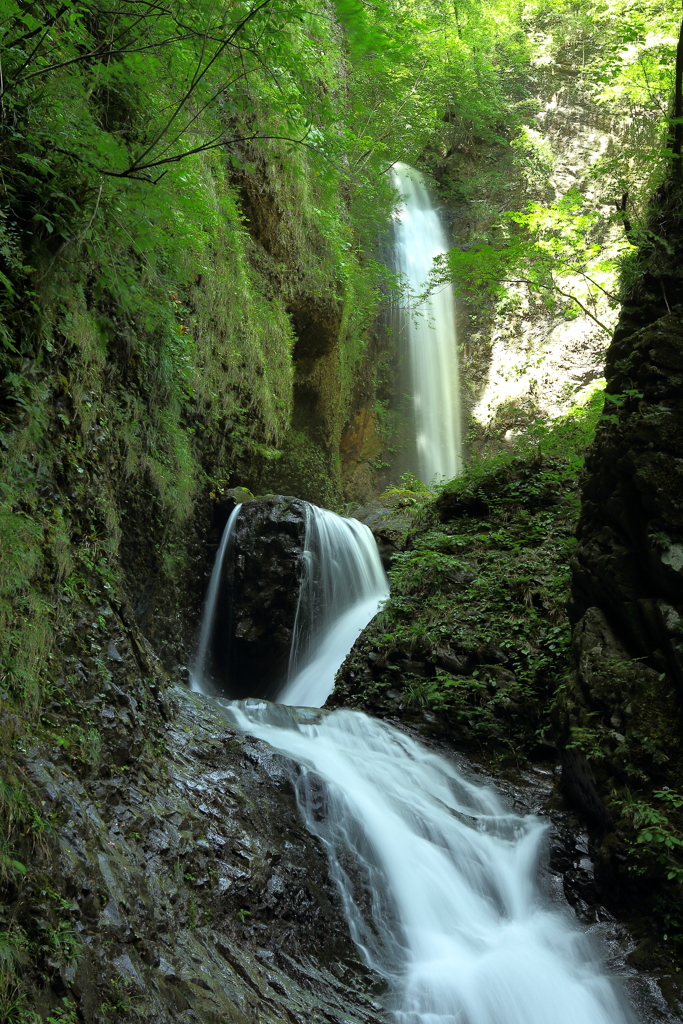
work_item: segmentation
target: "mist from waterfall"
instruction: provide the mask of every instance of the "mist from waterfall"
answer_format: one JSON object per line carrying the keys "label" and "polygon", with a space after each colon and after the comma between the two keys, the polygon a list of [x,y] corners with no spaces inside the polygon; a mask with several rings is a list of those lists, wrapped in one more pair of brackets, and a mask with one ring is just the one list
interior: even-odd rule
{"label": "mist from waterfall", "polygon": [[[414,458],[405,466],[426,483],[440,477],[451,479],[459,474],[461,467],[461,410],[454,298],[450,287],[443,287],[414,312],[408,308],[395,309],[393,318],[401,352],[408,371],[407,388],[412,400],[412,414]],[[391,171],[393,184],[404,199],[394,218],[394,259],[396,270],[406,279],[412,296],[419,295],[426,285],[434,258],[448,249],[447,238],[422,174],[404,163],[395,163]]]}
{"label": "mist from waterfall", "polygon": [[387,1004],[397,1024],[624,1024],[630,1018],[614,985],[604,974],[587,939],[564,914],[546,905],[535,880],[546,827],[537,817],[512,814],[491,787],[470,780],[452,764],[392,726],[358,712],[303,713],[264,702],[248,701],[227,705],[227,713],[239,728],[268,742],[301,766],[295,774],[298,803],[308,828],[327,848],[332,877],[339,889],[352,937],[368,964],[388,982]]}

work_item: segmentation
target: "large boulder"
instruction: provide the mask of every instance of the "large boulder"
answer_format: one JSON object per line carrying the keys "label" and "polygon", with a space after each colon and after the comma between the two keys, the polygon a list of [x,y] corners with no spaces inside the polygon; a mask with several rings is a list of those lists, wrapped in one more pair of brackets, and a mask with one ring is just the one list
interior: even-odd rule
{"label": "large boulder", "polygon": [[307,507],[305,502],[291,497],[276,496],[244,502],[241,506],[223,562],[218,602],[209,652],[212,676],[217,687],[228,697],[238,699],[249,697],[275,698],[285,682],[303,571],[303,555],[306,529]]}

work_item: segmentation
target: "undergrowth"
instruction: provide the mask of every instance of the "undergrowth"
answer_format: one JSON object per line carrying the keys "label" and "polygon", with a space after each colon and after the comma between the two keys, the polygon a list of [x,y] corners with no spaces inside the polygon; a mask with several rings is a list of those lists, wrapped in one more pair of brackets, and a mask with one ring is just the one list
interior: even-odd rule
{"label": "undergrowth", "polygon": [[455,744],[476,749],[486,757],[517,760],[547,751],[546,735],[553,697],[559,680],[568,669],[570,630],[565,608],[569,584],[569,563],[579,509],[578,480],[585,451],[600,416],[605,396],[597,386],[564,418],[533,427],[507,449],[475,460],[460,478],[446,483],[436,494],[407,478],[402,504],[412,503],[412,525],[403,550],[393,556],[390,570],[391,596],[342,670],[336,694],[343,700],[388,706],[410,720],[432,713]]}

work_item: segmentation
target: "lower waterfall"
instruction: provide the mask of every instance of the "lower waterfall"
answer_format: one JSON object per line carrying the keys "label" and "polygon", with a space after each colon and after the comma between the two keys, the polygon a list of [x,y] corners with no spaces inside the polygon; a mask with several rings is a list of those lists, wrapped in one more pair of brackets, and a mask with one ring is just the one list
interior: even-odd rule
{"label": "lower waterfall", "polygon": [[[239,728],[268,742],[301,766],[297,784],[298,803],[309,830],[321,839],[327,850],[333,878],[339,888],[352,936],[368,964],[388,981],[388,1006],[398,1024],[621,1024],[630,1019],[612,982],[602,973],[586,939],[563,914],[547,907],[534,880],[545,827],[537,817],[511,814],[492,788],[468,780],[455,766],[391,726],[359,712],[301,713],[264,702],[251,701],[228,704],[229,714]],[[348,870],[350,852],[358,871]]]}
{"label": "lower waterfall", "polygon": [[[389,587],[373,535],[367,526],[352,518],[346,518],[302,501],[307,512],[303,553],[303,574],[301,579],[287,673],[277,697],[278,703],[320,707],[332,691],[336,672],[363,628],[369,623],[389,594]],[[237,504],[225,526],[213,568],[204,605],[196,654],[190,672],[192,690],[210,695],[220,691],[230,694],[230,679],[216,679],[212,672],[210,645],[219,612],[219,592],[224,579],[224,570],[232,555],[233,538],[241,507]]]}
{"label": "lower waterfall", "polygon": [[[587,940],[568,915],[550,907],[535,880],[546,827],[538,817],[513,814],[490,786],[473,781],[451,763],[389,724],[352,710],[316,711],[332,688],[334,676],[354,640],[387,594],[387,584],[370,530],[360,524],[308,506],[303,573],[288,676],[276,704],[261,700],[217,701],[237,728],[267,742],[299,766],[296,782],[298,804],[309,831],[320,839],[328,852],[331,875],[339,890],[351,935],[367,963],[387,981],[386,1004],[397,1024],[624,1024],[632,1018],[616,987],[603,971]],[[222,562],[230,550],[230,535],[240,511],[235,509],[224,534],[206,601],[193,685],[202,690],[202,660],[212,627]]]}
{"label": "lower waterfall", "polygon": [[375,539],[367,526],[352,518],[347,519],[312,505],[308,505],[304,556],[305,570],[297,610],[287,683],[278,697],[278,703],[300,706],[320,707],[332,691],[336,672],[364,627],[370,622],[389,593],[388,581],[380,560]]}

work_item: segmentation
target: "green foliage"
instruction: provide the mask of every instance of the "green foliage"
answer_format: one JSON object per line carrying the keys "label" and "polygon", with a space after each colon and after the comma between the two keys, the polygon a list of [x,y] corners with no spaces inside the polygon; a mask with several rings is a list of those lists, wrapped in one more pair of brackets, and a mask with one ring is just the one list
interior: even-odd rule
{"label": "green foliage", "polygon": [[[575,480],[583,467],[585,451],[592,439],[600,421],[605,399],[604,380],[599,380],[590,385],[577,395],[574,405],[566,414],[549,421],[539,420],[513,438],[509,446],[486,447],[473,455],[463,476],[447,483],[443,489],[445,492],[470,498],[479,497],[488,501],[518,499],[534,502],[557,494],[564,480]],[[498,491],[498,483],[507,474],[504,491]],[[578,493],[569,496],[578,503]],[[492,492],[492,482],[497,489]]]}
{"label": "green foliage", "polygon": [[429,494],[430,488],[420,480],[413,473],[406,472],[400,476],[400,480],[403,487],[407,491],[420,493],[424,492]]}
{"label": "green foliage", "polygon": [[23,1018],[22,1013],[26,1006],[25,994],[20,978],[21,966],[27,962],[28,942],[25,932],[14,924],[9,930],[0,932],[0,1019],[8,1024],[18,1024]]}
{"label": "green foliage", "polygon": [[45,1024],[78,1024],[78,1018],[77,1005],[65,997],[63,997],[61,1006],[53,1008],[45,1020]]}
{"label": "green foliage", "polygon": [[623,798],[613,797],[612,806],[619,809],[635,830],[635,842],[630,845],[630,861],[629,868],[633,873],[642,874],[652,869],[653,864],[658,865],[663,871],[667,880],[679,886],[683,884],[683,835],[680,812],[683,807],[683,795],[666,787],[652,792],[652,798],[658,802],[656,806],[644,799],[634,799],[627,789]]}
{"label": "green foliage", "polygon": [[484,289],[505,300],[508,307],[520,306],[524,302],[522,286],[549,308],[574,317],[580,310],[609,336],[611,328],[602,322],[601,303],[614,310],[618,304],[618,271],[621,259],[630,249],[628,241],[621,235],[606,244],[599,213],[587,207],[584,197],[575,190],[570,190],[561,200],[549,206],[531,202],[524,212],[505,212],[500,223],[489,231],[494,241],[482,241],[465,251],[454,249],[436,258],[430,289],[455,280],[473,290]]}
{"label": "green foliage", "polygon": [[396,492],[420,506],[405,550],[393,555],[390,573],[391,594],[382,611],[367,630],[364,648],[351,660],[355,678],[346,695],[347,701],[380,702],[386,692],[400,687],[402,709],[408,716],[430,711],[446,722],[456,743],[476,747],[488,757],[513,749],[516,758],[534,751],[548,726],[556,687],[569,665],[570,630],[565,611],[569,582],[569,559],[575,543],[574,533],[578,510],[577,478],[602,408],[603,392],[597,387],[565,417],[548,424],[539,424],[516,439],[511,449],[479,457],[458,479],[448,482],[438,494]]}
{"label": "green foliage", "polygon": [[[476,297],[483,291],[494,297],[499,317],[522,312],[528,317],[545,310],[569,319],[584,315],[609,336],[620,296],[642,270],[635,259],[636,247],[653,239],[648,226],[648,205],[669,167],[671,151],[669,108],[680,16],[670,4],[652,0],[637,10],[623,0],[537,0],[518,14],[529,41],[517,74],[527,96],[508,110],[498,149],[482,148],[471,168],[467,160],[477,147],[458,144],[447,150],[446,197],[475,204],[477,227],[459,239],[462,246],[437,259],[431,286],[454,280]],[[553,147],[568,131],[562,124],[562,108],[584,109],[593,129],[589,140],[579,129],[575,143],[577,159],[569,176]],[[556,94],[548,104],[538,98]],[[488,137],[480,132],[481,145]]]}
{"label": "green foliage", "polygon": [[[347,106],[342,32],[325,11],[290,3],[238,4],[220,12],[211,4],[150,8],[136,0],[120,0],[106,9],[94,3],[26,6],[7,0],[0,23],[3,51],[0,116],[3,126],[0,309],[0,431],[3,484],[0,494],[0,694],[36,716],[58,674],[56,641],[69,635],[71,614],[82,601],[96,605],[121,589],[120,553],[128,514],[143,508],[166,577],[176,579],[187,566],[183,532],[208,479],[225,481],[236,468],[278,462],[292,417],[294,336],[289,309],[304,296],[321,297],[344,308],[338,373],[341,417],[379,300],[380,265],[359,249],[342,187],[346,175],[337,166],[346,136],[338,128]],[[97,755],[97,734],[87,730],[61,736],[71,757]],[[391,200],[385,187],[374,190],[375,219],[386,219]],[[329,478],[327,456],[322,451],[312,470]]]}

